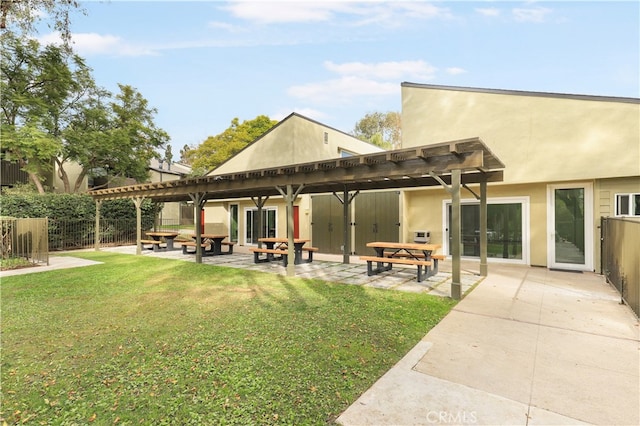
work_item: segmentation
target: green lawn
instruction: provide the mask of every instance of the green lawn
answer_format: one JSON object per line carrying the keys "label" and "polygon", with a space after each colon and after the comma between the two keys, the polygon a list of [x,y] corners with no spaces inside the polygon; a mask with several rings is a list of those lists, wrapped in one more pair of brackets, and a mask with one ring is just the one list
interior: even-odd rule
{"label": "green lawn", "polygon": [[3,278],[1,284],[2,337],[2,403],[0,423],[65,424],[323,424],[330,423],[410,349],[452,308],[455,302],[431,296],[372,289],[157,258],[84,251],[73,256],[105,262],[101,265]]}

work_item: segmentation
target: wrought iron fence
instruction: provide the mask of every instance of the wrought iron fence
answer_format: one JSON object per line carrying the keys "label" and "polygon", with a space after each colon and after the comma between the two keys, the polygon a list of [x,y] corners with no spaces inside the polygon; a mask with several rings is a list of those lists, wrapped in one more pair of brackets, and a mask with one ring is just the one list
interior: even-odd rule
{"label": "wrought iron fence", "polygon": [[640,316],[640,244],[640,221],[617,218],[601,217],[601,237],[602,251],[601,270],[607,279],[620,293],[622,298],[632,309],[639,318]]}
{"label": "wrought iron fence", "polygon": [[1,238],[0,242],[1,254],[3,259],[14,258],[24,258],[35,263],[46,263],[48,266],[49,258],[48,231],[48,220],[45,218],[4,218],[0,220]]}
{"label": "wrought iron fence", "polygon": [[[49,220],[49,242],[51,250],[65,250],[95,247],[95,220]],[[101,219],[100,224],[99,237],[101,246],[109,246],[130,245],[136,243],[136,223],[135,219]]]}

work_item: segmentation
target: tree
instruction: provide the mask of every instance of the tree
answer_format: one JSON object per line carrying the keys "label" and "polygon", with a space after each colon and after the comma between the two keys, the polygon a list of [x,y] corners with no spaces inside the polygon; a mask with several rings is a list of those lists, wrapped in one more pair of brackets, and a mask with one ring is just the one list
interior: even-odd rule
{"label": "tree", "polygon": [[86,13],[84,9],[80,7],[80,2],[75,0],[0,0],[0,30],[4,32],[11,29],[19,36],[28,36],[36,33],[36,24],[45,17],[51,20],[48,25],[51,29],[59,31],[66,47],[68,47],[71,35],[70,22],[70,14],[74,9]]}
{"label": "tree", "polygon": [[[64,133],[64,143],[61,155],[56,160],[61,179],[65,186],[65,192],[77,192],[85,177],[101,178],[103,187],[116,180],[132,178],[139,182],[148,179],[148,164],[151,159],[159,156],[158,151],[165,147],[170,137],[161,129],[157,128],[153,120],[157,110],[149,107],[148,102],[134,87],[119,84],[120,92],[113,100],[107,91],[98,91],[78,108]],[[68,190],[71,186],[65,172],[65,165],[72,161],[81,165],[82,169],[75,182],[72,190]]]}
{"label": "tree", "polygon": [[2,53],[0,88],[2,95],[0,103],[2,110],[2,148],[7,158],[17,161],[29,174],[30,178],[40,192],[44,192],[43,183],[46,173],[50,171],[52,156],[45,160],[47,156],[61,147],[59,124],[65,114],[68,94],[76,84],[75,79],[81,77],[72,71],[67,61],[74,62],[74,69],[81,69],[85,66],[78,57],[66,55],[59,47],[48,46],[41,50],[38,41],[32,40],[22,41],[12,34],[8,33],[2,35],[1,43]]}
{"label": "tree", "polygon": [[204,174],[222,163],[234,155],[266,132],[278,123],[265,115],[261,115],[252,120],[246,120],[240,123],[238,118],[234,118],[231,122],[230,127],[220,134],[215,136],[210,136],[201,144],[196,148],[187,152],[187,155],[194,171],[198,174]]}
{"label": "tree", "polygon": [[359,121],[356,124],[352,134],[362,140],[369,142],[386,149],[395,149],[400,146],[401,138],[401,122],[400,113],[396,112],[389,112],[385,113],[377,112],[368,113]]}
{"label": "tree", "polygon": [[172,163],[173,159],[173,157],[172,148],[170,144],[167,144],[165,151],[164,160],[165,161],[170,165]]}
{"label": "tree", "polygon": [[[2,125],[2,148],[10,158],[17,160],[30,175],[41,193],[45,190],[42,186],[46,170],[44,158],[49,155],[49,162],[55,161],[65,192],[77,192],[86,176],[102,178],[105,185],[114,179],[127,177],[142,181],[148,177],[148,160],[158,155],[156,150],[163,148],[169,139],[167,133],[155,126],[154,117],[157,112],[139,92],[130,86],[119,84],[120,93],[114,95],[96,86],[90,70],[81,58],[66,49],[54,46],[41,47],[33,40],[22,42],[10,34],[4,34],[2,40],[2,97],[0,101],[4,118]],[[75,182],[71,182],[66,168],[72,162],[79,164],[82,168]],[[48,143],[37,150],[29,148],[35,140]]]}
{"label": "tree", "polygon": [[192,158],[191,157],[190,150],[191,152],[194,148],[186,144],[180,149],[180,161],[182,164],[191,165]]}

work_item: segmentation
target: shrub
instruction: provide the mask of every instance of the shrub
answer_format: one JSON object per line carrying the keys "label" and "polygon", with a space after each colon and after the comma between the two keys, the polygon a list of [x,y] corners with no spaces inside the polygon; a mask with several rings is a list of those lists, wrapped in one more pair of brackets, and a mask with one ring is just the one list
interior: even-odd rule
{"label": "shrub", "polygon": [[[96,206],[92,197],[85,194],[64,194],[50,193],[46,194],[10,193],[3,193],[0,206],[1,215],[21,218],[34,217],[45,217],[56,220],[86,220],[95,221]],[[101,218],[108,219],[129,219],[136,221],[136,210],[133,201],[129,199],[103,201],[101,209]],[[152,223],[157,212],[162,206],[146,199],[142,204],[141,208],[143,224],[149,227]]]}

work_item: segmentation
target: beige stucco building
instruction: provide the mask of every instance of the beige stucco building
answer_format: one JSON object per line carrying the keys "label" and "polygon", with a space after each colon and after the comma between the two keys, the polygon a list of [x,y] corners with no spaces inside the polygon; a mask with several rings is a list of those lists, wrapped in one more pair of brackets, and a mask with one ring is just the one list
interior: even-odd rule
{"label": "beige stucco building", "polygon": [[[601,216],[640,216],[640,99],[469,88],[402,83],[402,148],[479,137],[505,165],[503,182],[488,185],[488,260],[573,270],[600,270],[599,220]],[[347,134],[294,113],[246,148],[213,171],[212,175],[329,159],[348,155],[378,152],[380,148],[361,141]],[[386,239],[411,242],[416,231],[428,231],[432,242],[442,244],[442,252],[449,254],[450,194],[439,186],[373,194],[361,194],[355,197],[350,215],[353,254],[362,254],[363,241],[372,238],[355,225],[371,222],[370,215],[385,217],[374,226],[387,226]],[[231,240],[248,245],[257,243],[256,203],[262,199],[210,201],[205,205],[205,222],[223,230],[228,229]],[[340,253],[341,245],[326,244],[327,228],[315,226],[335,207],[335,196],[299,196],[294,207],[296,235],[310,240],[324,251]],[[462,192],[462,256],[472,258],[479,256],[479,188],[472,186]],[[280,197],[272,197],[263,206],[264,235],[286,236],[286,206]]]}
{"label": "beige stucco building", "polygon": [[[479,136],[505,165],[503,183],[488,185],[489,217],[489,256],[499,260],[564,269],[585,270],[599,270],[600,254],[598,225],[601,216],[640,215],[640,99],[481,89],[402,83],[403,148],[475,136]],[[404,190],[403,221],[413,228],[432,230],[432,238],[443,243],[444,252],[448,251],[448,193],[440,189]],[[463,202],[463,254],[473,256],[477,250],[475,197],[467,190]]]}
{"label": "beige stucco building", "polygon": [[[336,158],[353,155],[380,152],[381,148],[358,139],[348,134],[327,126],[296,113],[292,113],[255,141],[212,171],[209,175],[219,175],[242,170],[253,170]],[[204,209],[205,230],[227,230],[230,240],[238,242],[242,245],[256,244],[259,234],[256,202],[265,204],[262,209],[264,236],[286,236],[286,206],[282,197],[272,197],[267,200],[261,199],[218,200],[207,202]],[[294,225],[296,237],[311,238],[311,199],[307,194],[298,197],[294,205]]]}

